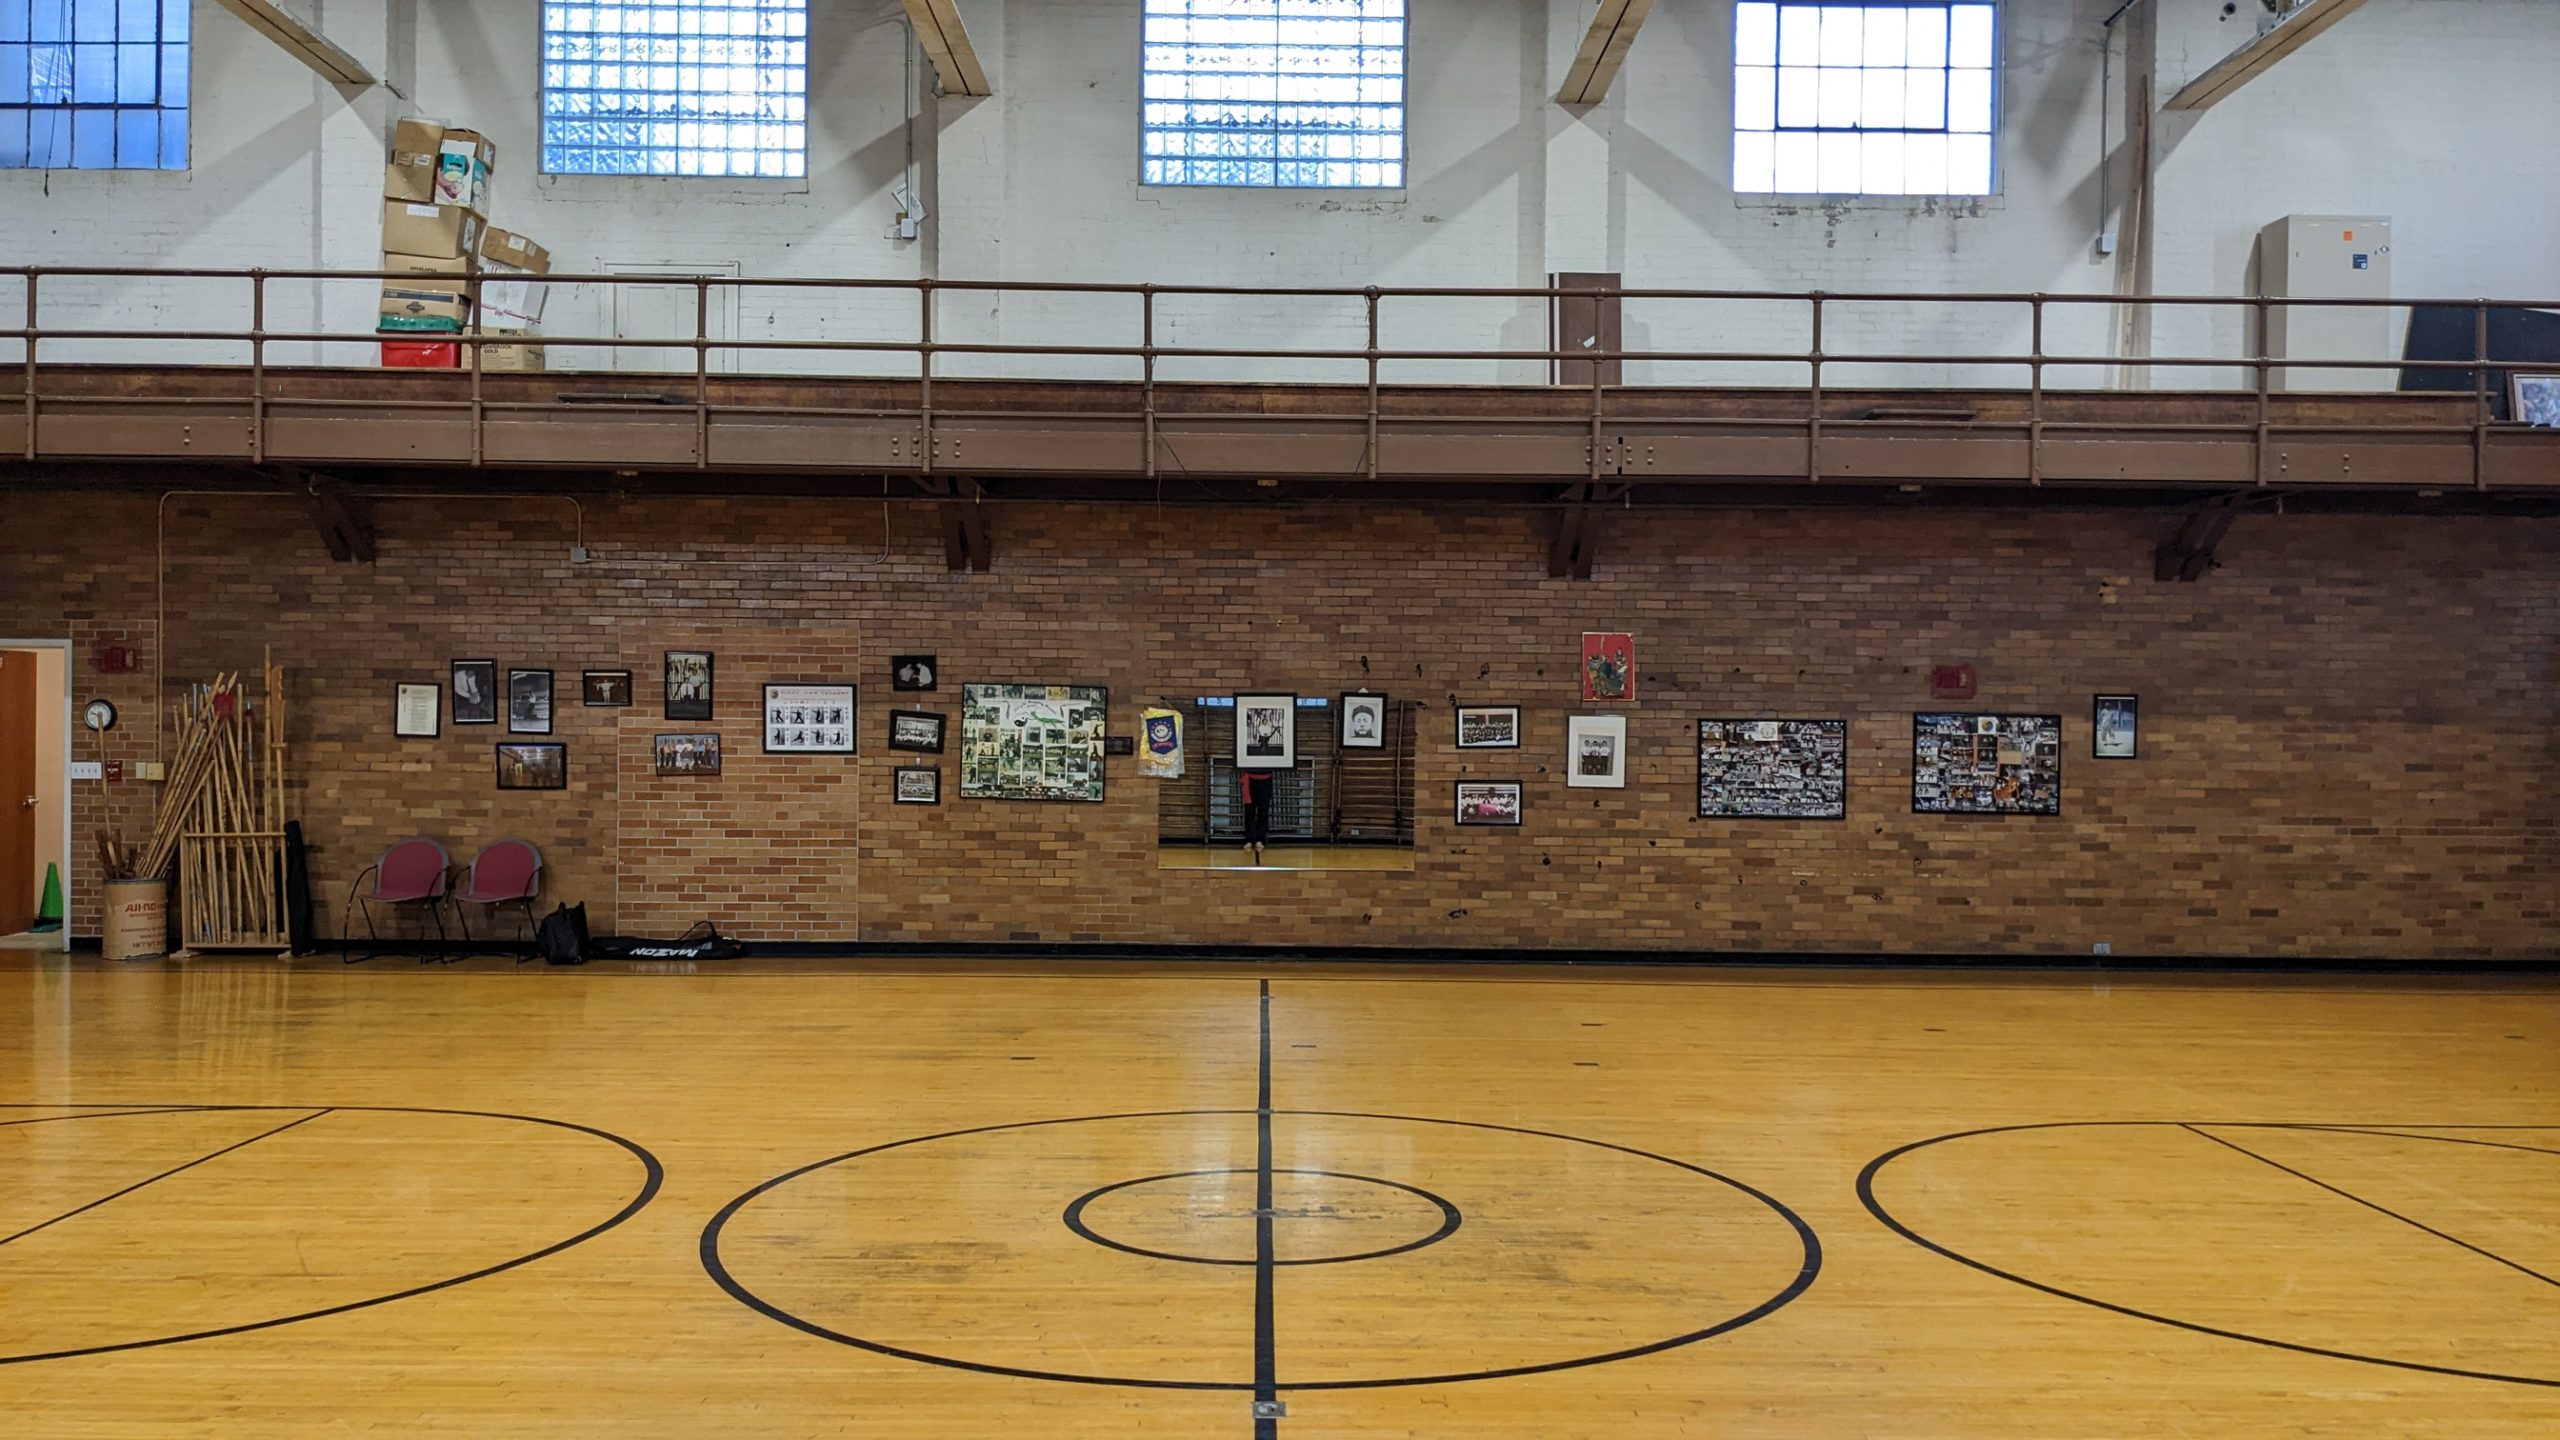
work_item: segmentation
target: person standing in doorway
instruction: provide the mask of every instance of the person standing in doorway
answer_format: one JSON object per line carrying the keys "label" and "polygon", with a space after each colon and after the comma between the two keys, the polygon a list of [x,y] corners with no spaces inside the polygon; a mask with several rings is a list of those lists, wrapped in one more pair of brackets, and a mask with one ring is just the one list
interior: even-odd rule
{"label": "person standing in doorway", "polygon": [[1275,787],[1275,772],[1263,770],[1240,770],[1238,774],[1240,797],[1243,803],[1245,843],[1253,864],[1261,865],[1268,837],[1271,805]]}

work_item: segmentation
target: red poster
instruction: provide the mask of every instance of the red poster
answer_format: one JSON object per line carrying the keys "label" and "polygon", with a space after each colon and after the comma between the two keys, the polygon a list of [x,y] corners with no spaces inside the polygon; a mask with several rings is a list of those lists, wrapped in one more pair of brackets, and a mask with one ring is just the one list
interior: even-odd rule
{"label": "red poster", "polygon": [[1587,701],[1632,699],[1635,695],[1635,675],[1631,635],[1623,632],[1584,632],[1582,653],[1582,698]]}

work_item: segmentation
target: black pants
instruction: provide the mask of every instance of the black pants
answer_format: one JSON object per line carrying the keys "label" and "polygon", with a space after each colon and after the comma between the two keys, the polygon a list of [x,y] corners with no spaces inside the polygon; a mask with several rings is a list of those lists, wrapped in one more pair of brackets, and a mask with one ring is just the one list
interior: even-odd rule
{"label": "black pants", "polygon": [[1254,787],[1247,790],[1244,805],[1244,844],[1258,845],[1267,843],[1270,823],[1270,787]]}

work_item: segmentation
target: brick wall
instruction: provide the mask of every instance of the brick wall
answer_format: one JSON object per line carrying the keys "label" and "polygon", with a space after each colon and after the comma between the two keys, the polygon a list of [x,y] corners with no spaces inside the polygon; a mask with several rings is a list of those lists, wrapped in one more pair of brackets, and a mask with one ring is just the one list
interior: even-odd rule
{"label": "brick wall", "polygon": [[[293,805],[316,843],[315,886],[332,921],[350,878],[388,841],[424,829],[461,851],[511,833],[545,849],[555,897],[585,899],[597,925],[668,934],[702,916],[762,939],[1267,943],[2088,954],[2547,957],[2560,930],[2560,742],[2560,533],[2547,521],[2250,517],[2225,548],[2228,567],[2197,586],[2155,585],[2146,568],[2161,517],[2111,514],[1712,512],[1613,522],[1594,582],[1550,581],[1531,516],[1442,510],[1001,509],[992,574],[947,575],[931,513],[839,501],[385,500],[378,565],[333,566],[287,502],[179,497],[168,501],[168,678],[174,685],[275,654],[292,672]],[[1154,699],[1267,688],[1326,695],[1361,683],[1422,702],[1420,851],[1412,874],[1236,874],[1156,869],[1154,790],[1116,759],[1103,805],[965,802],[948,753],[940,807],[889,804],[889,654],[938,652],[945,688],[910,700],[953,717],[968,679],[1107,684],[1118,734]],[[13,545],[0,559],[0,634],[78,638],[75,690],[115,697],[128,717],[109,754],[149,753],[150,676],[97,676],[86,649],[106,629],[150,652],[156,593],[153,497],[10,492],[0,506]],[[1982,707],[2065,716],[2065,814],[2059,820],[1920,817],[1908,813],[1909,722],[1935,663],[1979,666]],[[1693,819],[1697,715],[1846,716],[1854,774],[1847,822],[1735,824]],[[556,732],[571,760],[567,791],[497,792],[491,750],[504,726],[392,738],[393,687],[478,656],[557,672]],[[1560,771],[1580,631],[1620,627],[1640,644],[1629,789],[1568,791]],[[826,677],[862,685],[860,758],[763,757],[754,730],[761,683]],[[715,650],[723,778],[662,782],[649,772],[650,735],[702,727],[659,718],[659,654],[690,645]],[[1454,828],[1449,787],[1465,775],[1527,781],[1527,824],[1517,831]],[[2141,759],[2089,760],[2089,696],[2123,689],[2143,696]],[[1448,707],[1459,700],[1523,704],[1525,749],[1455,752]],[[149,786],[76,786],[78,849],[101,823],[137,827]],[[578,670],[633,669],[635,708],[582,708]],[[95,871],[80,855],[76,928],[96,929]]]}

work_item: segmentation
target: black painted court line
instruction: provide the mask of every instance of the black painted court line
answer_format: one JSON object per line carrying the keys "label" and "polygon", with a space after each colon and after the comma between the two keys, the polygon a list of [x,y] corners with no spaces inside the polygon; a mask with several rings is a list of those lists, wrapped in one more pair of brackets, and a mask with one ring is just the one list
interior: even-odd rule
{"label": "black painted court line", "polygon": [[2560,1287],[2560,1281],[2524,1265],[2294,1168],[2191,1124],[2182,1124],[2180,1128],[2235,1151],[2310,1184],[2549,1285]]}
{"label": "black painted court line", "polygon": [[1272,1121],[1271,1002],[1269,980],[1259,981],[1259,1050],[1257,1108],[1256,1228],[1254,1345],[1255,1349],[1254,1440],[1278,1440],[1277,1416],[1266,1412],[1277,1403],[1275,1298],[1274,1173]]}
{"label": "black painted court line", "polygon": [[0,1237],[0,1245],[8,1244],[94,1209],[155,1183],[331,1113],[324,1108],[206,1155],[179,1165],[11,1235]]}

